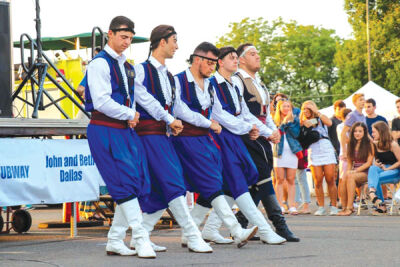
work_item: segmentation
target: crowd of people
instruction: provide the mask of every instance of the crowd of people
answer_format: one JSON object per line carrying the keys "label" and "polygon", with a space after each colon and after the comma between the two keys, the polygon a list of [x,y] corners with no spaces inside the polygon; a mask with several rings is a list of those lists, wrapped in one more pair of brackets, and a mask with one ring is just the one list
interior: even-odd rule
{"label": "crowd of people", "polygon": [[[174,76],[168,71],[165,60],[173,57],[178,48],[175,28],[168,25],[159,25],[151,31],[149,56],[145,62],[133,66],[128,63],[123,52],[130,44],[135,33],[134,24],[129,18],[118,16],[111,21],[108,33],[108,43],[88,65],[85,77],[81,84],[84,89],[86,110],[91,113],[87,136],[92,156],[109,192],[116,204],[113,222],[108,234],[107,255],[137,255],[142,258],[155,258],[157,253],[168,249],[151,242],[149,236],[167,207],[182,229],[181,245],[193,252],[210,254],[213,250],[207,241],[219,244],[236,244],[239,249],[252,239],[257,239],[267,244],[282,244],[286,242],[299,242],[300,238],[290,231],[284,216],[286,199],[288,213],[296,215],[301,202],[301,212],[310,213],[310,197],[305,170],[310,167],[314,180],[318,206],[317,215],[326,215],[322,180],[327,181],[330,200],[330,215],[339,214],[337,180],[338,150],[342,150],[342,175],[339,185],[339,194],[346,204],[340,214],[351,214],[355,188],[368,177],[369,195],[377,210],[384,212],[385,208],[381,184],[397,179],[400,155],[398,143],[393,141],[386,123],[378,122],[372,108],[368,120],[361,114],[365,103],[363,95],[356,95],[354,101],[357,109],[347,114],[341,134],[337,135],[338,121],[321,114],[313,101],[305,101],[300,109],[294,107],[286,95],[277,93],[271,101],[269,92],[257,75],[261,67],[257,49],[250,43],[244,43],[236,48],[230,46],[219,48],[208,42],[201,42],[189,57],[190,67]],[[198,199],[190,212],[185,199],[187,191],[198,193]],[[218,231],[223,223],[234,240],[225,238]],[[133,230],[129,247],[123,242],[129,227]],[[340,137],[340,148],[330,136],[330,131]],[[259,201],[263,204],[270,224],[258,208]],[[367,123],[372,123],[372,138],[367,131]],[[231,207],[236,204],[240,210],[235,216]],[[198,228],[210,213],[201,232]],[[343,105],[335,103],[335,107],[342,109]],[[375,157],[375,166],[370,165]]]}
{"label": "crowd of people", "polygon": [[[302,105],[300,111],[294,107],[286,95],[278,92],[271,103],[271,109],[275,122],[281,133],[281,142],[276,147],[276,153],[274,161],[274,171],[276,193],[283,213],[288,213],[293,215],[302,214],[310,214],[310,194],[308,182],[304,170],[308,167],[312,174],[318,208],[314,215],[328,215],[325,207],[323,185],[323,178],[326,181],[330,203],[329,215],[350,216],[359,202],[364,203],[369,200],[374,206],[373,214],[380,214],[387,212],[385,201],[391,200],[396,185],[400,180],[399,169],[400,165],[399,142],[400,135],[399,118],[393,120],[390,128],[387,119],[380,115],[376,114],[376,101],[372,98],[365,100],[364,94],[354,94],[352,100],[355,107],[353,111],[347,108],[344,101],[338,100],[333,104],[334,115],[331,119],[320,113],[314,101],[305,101]],[[400,98],[395,104],[400,116]],[[387,186],[391,187],[388,193]],[[365,109],[366,116],[362,113]]]}

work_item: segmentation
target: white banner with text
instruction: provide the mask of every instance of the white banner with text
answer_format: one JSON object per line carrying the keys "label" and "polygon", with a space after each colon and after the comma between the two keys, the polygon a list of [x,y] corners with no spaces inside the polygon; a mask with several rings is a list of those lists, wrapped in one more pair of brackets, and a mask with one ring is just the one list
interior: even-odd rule
{"label": "white banner with text", "polygon": [[9,206],[27,204],[37,204],[44,203],[49,204],[80,201],[87,201],[99,199],[99,186],[104,184],[91,155],[87,140],[76,140],[22,139],[0,138],[0,206]]}

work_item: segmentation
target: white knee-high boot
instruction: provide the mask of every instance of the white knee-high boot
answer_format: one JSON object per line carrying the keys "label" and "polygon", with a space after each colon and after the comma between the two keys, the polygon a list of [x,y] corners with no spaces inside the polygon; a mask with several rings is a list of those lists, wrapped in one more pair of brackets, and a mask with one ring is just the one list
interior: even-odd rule
{"label": "white knee-high boot", "polygon": [[[217,244],[230,244],[234,242],[232,239],[224,238],[219,232],[220,227],[221,227],[223,222],[222,221],[214,209],[210,214],[202,231],[202,235],[203,239],[211,241]],[[228,204],[231,209],[235,203],[233,198],[226,195],[224,195],[224,197]]]}
{"label": "white knee-high boot", "polygon": [[254,236],[259,227],[255,226],[249,229],[243,229],[237,220],[225,198],[222,195],[215,198],[211,203],[214,209],[218,216],[229,230],[239,248],[247,244],[248,240]]}
{"label": "white knee-high boot", "polygon": [[106,247],[106,251],[107,255],[116,255],[127,256],[136,255],[136,250],[131,250],[125,245],[124,240],[126,235],[126,231],[127,231],[129,227],[128,223],[119,206],[117,204],[114,214],[112,225],[108,233],[108,239]]}
{"label": "white knee-high boot", "polygon": [[144,258],[155,258],[156,254],[151,246],[148,233],[142,224],[142,215],[137,198],[118,205],[120,208],[128,223],[132,230],[132,237],[135,241],[135,248],[137,253],[139,257]]}
{"label": "white knee-high boot", "polygon": [[281,244],[287,241],[286,240],[274,232],[270,225],[267,222],[265,218],[261,212],[256,206],[250,194],[251,193],[246,192],[235,199],[236,202],[241,211],[252,224],[258,226],[258,231],[260,238],[263,243],[274,244]]}
{"label": "white knee-high boot", "polygon": [[[196,203],[190,213],[197,227],[199,227],[204,220],[207,214],[210,210],[210,208],[202,206]],[[185,236],[184,237],[183,233],[182,231],[181,242],[181,246],[183,247],[187,247],[187,240]]]}
{"label": "white knee-high boot", "polygon": [[189,250],[193,252],[204,253],[212,253],[212,248],[201,238],[201,234],[191,216],[184,197],[180,196],[169,202],[169,207],[175,219],[178,223],[183,229],[183,232],[187,240],[187,245]]}
{"label": "white knee-high boot", "polygon": [[[150,214],[148,213],[144,213],[142,214],[143,220],[142,225],[148,232],[150,236],[152,231],[153,230],[155,225],[160,219],[165,209],[163,209]],[[151,245],[155,252],[164,252],[168,249],[166,247],[160,246],[150,241]],[[131,238],[130,248],[133,249],[135,248],[135,239]]]}

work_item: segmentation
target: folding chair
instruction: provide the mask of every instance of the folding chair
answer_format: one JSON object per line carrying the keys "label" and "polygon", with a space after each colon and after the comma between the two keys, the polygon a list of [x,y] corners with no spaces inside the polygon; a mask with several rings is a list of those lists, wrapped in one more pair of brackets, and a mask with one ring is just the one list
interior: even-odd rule
{"label": "folding chair", "polygon": [[[368,182],[366,182],[360,186],[360,193],[358,206],[357,211],[357,216],[359,216],[361,212],[361,208],[364,207],[366,207],[368,211],[369,214],[370,212],[369,201],[367,198],[367,193],[366,193],[368,186]],[[363,201],[364,199],[365,203],[363,203]]]}
{"label": "folding chair", "polygon": [[[397,203],[396,198],[395,200],[395,195],[396,191],[400,186],[400,179],[398,182],[394,184],[394,189],[393,193],[391,187],[388,187],[388,189],[391,193],[392,195],[392,199],[390,205],[390,209],[388,214],[390,215],[394,215],[393,212],[394,207],[396,206],[400,206],[400,203]],[[398,213],[400,213],[399,210]]]}

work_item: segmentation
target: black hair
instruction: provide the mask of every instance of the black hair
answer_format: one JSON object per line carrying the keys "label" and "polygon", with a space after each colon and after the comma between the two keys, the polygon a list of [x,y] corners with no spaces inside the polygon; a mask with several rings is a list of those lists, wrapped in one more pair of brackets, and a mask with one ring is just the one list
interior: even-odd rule
{"label": "black hair", "polygon": [[169,25],[159,25],[152,30],[150,38],[150,42],[151,42],[150,46],[150,50],[152,51],[158,47],[162,39],[163,39],[167,42],[168,42],[168,38],[175,34],[176,34],[174,27]]}
{"label": "black hair", "polygon": [[[219,49],[219,53],[218,60],[225,58],[226,56],[232,53],[238,54],[237,53],[237,51],[233,48],[235,47],[229,46],[225,46],[227,47],[223,47]],[[217,71],[220,67],[218,62],[217,60],[216,69]]]}
{"label": "black hair", "polygon": [[189,61],[190,65],[193,61],[193,56],[194,56],[200,53],[205,53],[206,55],[209,51],[210,52],[215,56],[218,57],[220,53],[219,49],[213,44],[208,42],[202,42],[196,47],[193,53],[190,57]]}
{"label": "black hair", "polygon": [[376,106],[376,101],[372,98],[370,98],[366,100],[366,103],[372,104],[375,108]]}
{"label": "black hair", "polygon": [[114,31],[122,26],[127,26],[127,31],[132,31],[130,32],[135,33],[134,30],[134,22],[128,18],[124,16],[118,16],[114,18],[113,18],[109,26],[109,30],[111,30],[115,33],[117,31]]}

